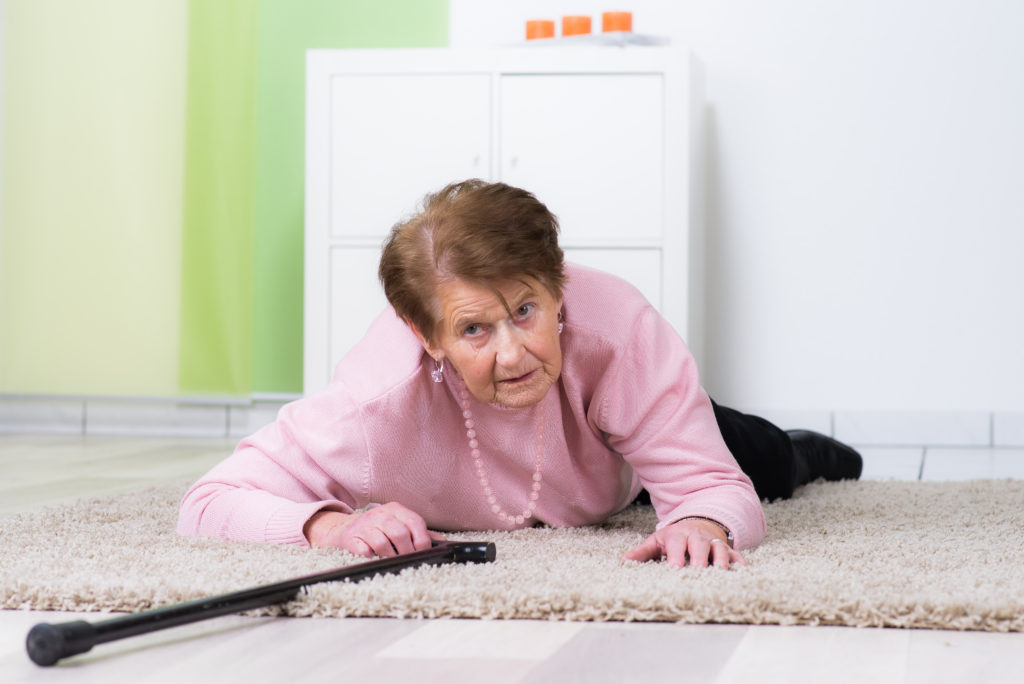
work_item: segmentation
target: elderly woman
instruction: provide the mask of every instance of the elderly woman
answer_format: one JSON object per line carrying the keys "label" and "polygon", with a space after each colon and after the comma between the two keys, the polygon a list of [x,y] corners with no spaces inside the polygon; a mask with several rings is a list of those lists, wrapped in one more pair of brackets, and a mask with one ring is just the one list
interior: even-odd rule
{"label": "elderly woman", "polygon": [[858,477],[861,459],[853,450],[814,432],[788,434],[761,419],[715,405],[701,387],[695,363],[681,338],[635,288],[614,276],[563,262],[556,218],[530,192],[475,180],[449,186],[426,198],[421,212],[393,228],[384,246],[379,273],[390,307],[374,322],[364,338],[341,361],[327,390],[283,407],[277,420],[248,438],[188,491],[182,503],[178,528],[181,534],[341,548],[362,556],[388,556],[425,548],[444,531],[512,529],[535,525],[576,526],[598,523],[646,495],[660,520],[650,537],[623,556],[634,561],[665,558],[672,566],[744,563],[740,550],[757,546],[766,531],[760,500],[791,496],[794,488],[815,478]]}

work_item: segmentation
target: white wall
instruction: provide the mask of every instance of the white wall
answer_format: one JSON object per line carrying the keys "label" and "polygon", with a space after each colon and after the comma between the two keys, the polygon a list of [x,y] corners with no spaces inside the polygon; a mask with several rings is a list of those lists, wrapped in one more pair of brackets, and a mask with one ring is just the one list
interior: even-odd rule
{"label": "white wall", "polygon": [[451,0],[451,46],[467,46],[521,41],[524,20],[580,11],[598,17],[603,9],[633,10],[635,32],[665,35],[689,45],[704,65],[708,93],[707,169],[708,294],[704,384],[725,403],[770,411],[1024,411],[1024,71],[1024,4],[1014,0],[863,0],[825,3],[813,0],[697,0],[636,2]]}

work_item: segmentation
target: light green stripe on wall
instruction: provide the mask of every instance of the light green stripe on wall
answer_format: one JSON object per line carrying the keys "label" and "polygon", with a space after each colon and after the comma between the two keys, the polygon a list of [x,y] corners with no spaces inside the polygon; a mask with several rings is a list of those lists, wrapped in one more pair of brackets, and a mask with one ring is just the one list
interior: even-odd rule
{"label": "light green stripe on wall", "polygon": [[253,387],[258,392],[300,392],[302,388],[304,145],[305,50],[309,48],[442,47],[448,44],[448,1],[442,0],[260,0],[259,70],[257,96],[253,287]]}
{"label": "light green stripe on wall", "polygon": [[257,4],[251,0],[192,0],[189,4],[189,36],[181,306],[180,391],[185,394],[248,395],[252,390],[252,253],[255,93]]}
{"label": "light green stripe on wall", "polygon": [[3,200],[0,219],[0,393],[127,395],[175,394],[177,387],[178,324],[186,3],[161,0],[7,0],[3,5],[3,102],[2,156]]}
{"label": "light green stripe on wall", "polygon": [[244,0],[211,2],[199,0],[5,0],[3,10],[2,203],[0,207],[0,393],[115,395],[238,394],[300,391],[302,378],[304,57],[306,48],[440,46],[447,44],[448,6],[446,0]]}

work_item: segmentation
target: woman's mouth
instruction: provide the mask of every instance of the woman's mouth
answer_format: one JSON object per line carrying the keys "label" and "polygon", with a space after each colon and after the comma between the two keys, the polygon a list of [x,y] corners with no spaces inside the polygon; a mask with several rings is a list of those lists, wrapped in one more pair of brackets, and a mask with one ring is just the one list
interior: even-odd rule
{"label": "woman's mouth", "polygon": [[536,371],[530,371],[520,376],[500,380],[499,383],[509,385],[514,384],[518,384],[526,381],[530,379]]}

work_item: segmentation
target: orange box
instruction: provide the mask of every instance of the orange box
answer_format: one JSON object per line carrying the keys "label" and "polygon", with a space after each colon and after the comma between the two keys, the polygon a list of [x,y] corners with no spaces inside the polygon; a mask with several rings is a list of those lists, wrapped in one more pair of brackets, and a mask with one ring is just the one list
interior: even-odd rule
{"label": "orange box", "polygon": [[553,38],[555,35],[555,22],[552,20],[528,20],[526,23],[526,39],[531,40],[547,38]]}
{"label": "orange box", "polygon": [[619,31],[628,32],[632,31],[632,12],[614,11],[612,12],[604,12],[602,15],[602,32],[614,32]]}
{"label": "orange box", "polygon": [[588,34],[591,33],[591,17],[586,15],[566,15],[562,17],[562,35],[567,36]]}

